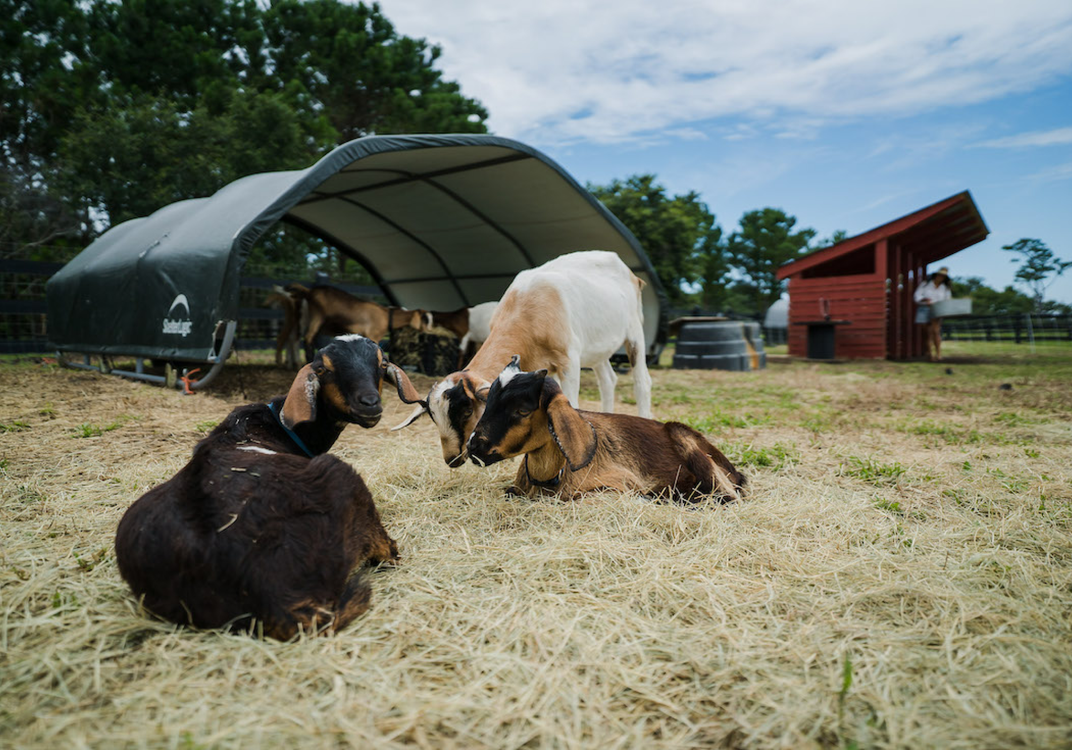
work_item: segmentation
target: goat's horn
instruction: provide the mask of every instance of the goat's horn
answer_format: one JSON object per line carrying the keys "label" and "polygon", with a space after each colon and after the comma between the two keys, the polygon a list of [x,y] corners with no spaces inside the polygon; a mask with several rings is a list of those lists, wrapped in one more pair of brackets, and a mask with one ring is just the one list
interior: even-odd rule
{"label": "goat's horn", "polygon": [[420,402],[408,418],[401,423],[391,428],[391,431],[398,431],[408,426],[417,420],[419,417],[428,412],[427,402]]}

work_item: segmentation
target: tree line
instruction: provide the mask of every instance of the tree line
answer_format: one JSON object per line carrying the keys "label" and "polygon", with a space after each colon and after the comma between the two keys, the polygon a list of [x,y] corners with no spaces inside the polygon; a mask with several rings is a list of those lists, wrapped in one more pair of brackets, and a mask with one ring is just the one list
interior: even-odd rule
{"label": "tree line", "polygon": [[[487,132],[487,110],[436,69],[440,48],[398,33],[378,5],[325,0],[125,0],[119,3],[76,0],[0,0],[0,256],[16,250],[41,260],[67,260],[108,227],[182,199],[207,196],[243,175],[306,167],[335,146],[367,134]],[[635,234],[651,259],[673,306],[760,315],[784,290],[775,273],[787,261],[845,238],[844,231],[822,239],[783,210],[769,207],[744,213],[733,232],[725,233],[697,192],[672,195],[650,173],[587,187]],[[366,273],[320,239],[280,225],[259,242],[249,261],[280,275],[310,275],[318,269],[360,284],[372,282]],[[1043,309],[1045,284],[1068,266],[1035,239],[1012,249],[1024,257],[1017,278],[1033,290],[1030,297],[1010,287],[999,293],[975,278],[959,280],[958,294],[972,293],[979,313]]]}
{"label": "tree line", "polygon": [[[759,316],[785,291],[785,283],[775,278],[779,267],[806,254],[839,243],[848,237],[843,229],[818,240],[815,229],[799,227],[797,218],[776,207],[745,211],[733,232],[725,234],[707,205],[695,191],[672,196],[654,175],[644,174],[602,185],[586,186],[634,233],[652,262],[674,308],[694,308]],[[1045,291],[1072,263],[1058,258],[1041,240],[1025,238],[1004,247],[1019,265],[1014,278],[1030,290],[1028,295],[1010,285],[999,291],[987,286],[980,277],[953,277],[953,296],[973,298],[973,313],[979,315],[999,315],[1023,313],[1072,314],[1072,306],[1045,299]]]}
{"label": "tree line", "polygon": [[376,4],[350,4],[334,0],[275,0],[266,6],[253,0],[125,0],[121,3],[74,0],[0,0],[0,244],[0,249],[14,245],[47,247],[62,255],[66,246],[81,247],[106,228],[182,199],[209,195],[235,179],[258,172],[306,167],[336,145],[372,133],[486,132],[487,110],[436,69],[440,48],[398,33]]}

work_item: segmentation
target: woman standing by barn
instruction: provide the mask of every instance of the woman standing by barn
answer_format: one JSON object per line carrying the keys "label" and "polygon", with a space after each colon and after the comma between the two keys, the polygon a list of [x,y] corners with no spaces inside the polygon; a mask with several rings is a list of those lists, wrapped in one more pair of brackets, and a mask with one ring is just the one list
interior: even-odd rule
{"label": "woman standing by barn", "polygon": [[952,294],[948,267],[941,267],[916,289],[914,296],[914,300],[919,306],[916,314],[915,323],[924,325],[924,338],[928,353],[928,361],[940,361],[941,333],[941,318],[933,316],[931,304],[950,299]]}

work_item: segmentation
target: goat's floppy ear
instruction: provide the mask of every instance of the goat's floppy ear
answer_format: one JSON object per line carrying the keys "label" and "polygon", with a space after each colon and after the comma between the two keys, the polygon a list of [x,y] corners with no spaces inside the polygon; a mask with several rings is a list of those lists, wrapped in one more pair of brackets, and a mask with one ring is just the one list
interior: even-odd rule
{"label": "goat's floppy ear", "polygon": [[400,400],[405,403],[410,404],[418,403],[427,408],[427,402],[422,399],[405,372],[397,365],[389,361],[384,361],[384,379],[395,386]]}
{"label": "goat's floppy ear", "polygon": [[570,404],[566,396],[559,390],[547,403],[546,410],[549,430],[558,447],[564,455],[571,471],[576,471],[585,467],[591,462],[596,452],[597,440],[594,427],[581,416]]}
{"label": "goat's floppy ear", "polygon": [[286,429],[293,429],[295,425],[315,419],[316,413],[316,404],[320,385],[320,381],[311,364],[306,364],[297,374],[286,397],[281,412],[281,420]]}

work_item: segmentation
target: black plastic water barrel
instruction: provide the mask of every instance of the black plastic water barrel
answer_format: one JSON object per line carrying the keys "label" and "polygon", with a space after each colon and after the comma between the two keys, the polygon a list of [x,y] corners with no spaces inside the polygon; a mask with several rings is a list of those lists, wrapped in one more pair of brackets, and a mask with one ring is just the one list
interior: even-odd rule
{"label": "black plastic water barrel", "polygon": [[753,322],[731,321],[686,321],[680,325],[673,362],[674,369],[718,369],[736,371],[746,371],[766,368],[766,355],[763,347],[759,323]]}

